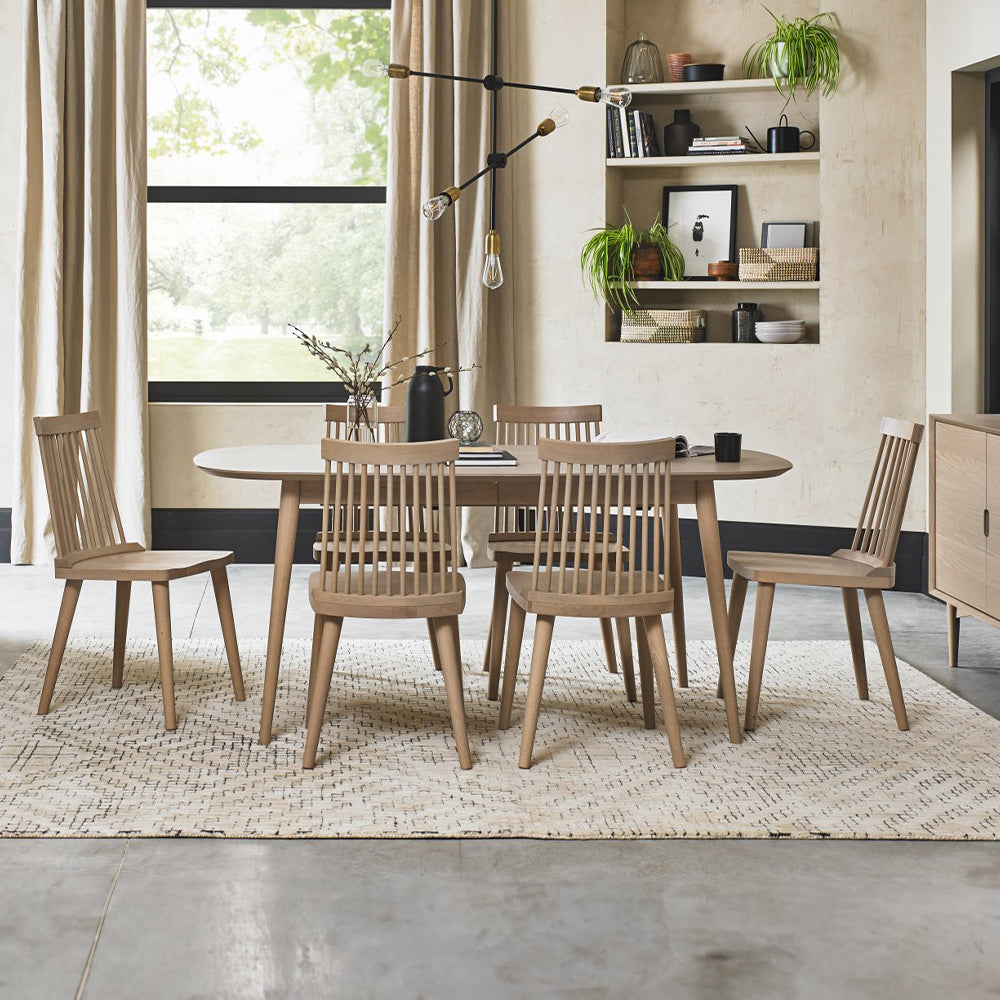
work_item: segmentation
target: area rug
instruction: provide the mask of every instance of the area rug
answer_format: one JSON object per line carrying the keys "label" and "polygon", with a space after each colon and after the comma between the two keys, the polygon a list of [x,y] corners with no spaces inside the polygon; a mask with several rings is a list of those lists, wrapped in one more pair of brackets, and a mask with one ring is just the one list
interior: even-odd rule
{"label": "area rug", "polygon": [[[1000,724],[907,665],[900,665],[912,730],[896,731],[875,647],[866,646],[873,697],[867,704],[856,699],[849,647],[841,642],[771,642],[757,730],[736,747],[727,741],[722,704],[715,699],[714,645],[692,641],[689,652],[691,688],[676,691],[688,768],[672,769],[658,710],[658,729],[644,730],[640,706],[626,702],[621,678],[606,672],[599,642],[554,642],[531,770],[517,768],[526,667],[523,663],[512,729],[496,731],[497,707],[486,699],[480,644],[464,644],[466,699],[474,768],[463,772],[457,765],[441,675],[432,669],[426,641],[345,641],[341,646],[316,770],[301,770],[308,643],[286,641],[275,722],[276,737],[267,748],[257,744],[264,652],[262,641],[242,644],[248,699],[234,702],[221,642],[179,641],[175,644],[178,730],[164,731],[154,642],[130,643],[123,689],[110,689],[110,642],[80,638],[68,648],[49,716],[35,715],[47,647],[35,645],[0,679],[0,832],[3,836],[128,837],[177,836],[220,837],[848,838],[995,839],[1000,835]],[[740,643],[736,677],[746,679],[746,643]]]}

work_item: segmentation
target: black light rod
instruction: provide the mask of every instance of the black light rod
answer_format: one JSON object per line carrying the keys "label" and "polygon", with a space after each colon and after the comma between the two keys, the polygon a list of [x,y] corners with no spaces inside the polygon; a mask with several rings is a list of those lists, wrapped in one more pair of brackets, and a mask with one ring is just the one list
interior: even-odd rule
{"label": "black light rod", "polygon": [[[487,166],[464,182],[458,186],[458,190],[463,190],[482,177],[489,172],[493,170],[495,176],[496,166]],[[532,141],[539,137],[540,133],[536,131],[515,146],[503,155],[505,159],[510,157],[522,149]]]}

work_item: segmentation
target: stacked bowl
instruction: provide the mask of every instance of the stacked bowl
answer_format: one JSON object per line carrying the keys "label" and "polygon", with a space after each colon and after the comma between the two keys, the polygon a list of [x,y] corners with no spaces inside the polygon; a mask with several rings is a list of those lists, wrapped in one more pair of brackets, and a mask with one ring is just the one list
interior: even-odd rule
{"label": "stacked bowl", "polygon": [[799,320],[783,320],[781,321],[757,321],[754,327],[754,332],[758,340],[764,343],[795,343],[801,340],[805,334],[805,321]]}

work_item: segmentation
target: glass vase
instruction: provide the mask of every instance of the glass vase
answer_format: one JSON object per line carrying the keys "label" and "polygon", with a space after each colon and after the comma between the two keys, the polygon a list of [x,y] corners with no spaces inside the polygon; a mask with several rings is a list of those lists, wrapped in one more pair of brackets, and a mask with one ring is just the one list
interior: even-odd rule
{"label": "glass vase", "polygon": [[628,46],[622,66],[621,80],[622,84],[634,84],[663,83],[663,73],[659,50],[655,44],[648,40],[644,33],[640,32],[638,38]]}

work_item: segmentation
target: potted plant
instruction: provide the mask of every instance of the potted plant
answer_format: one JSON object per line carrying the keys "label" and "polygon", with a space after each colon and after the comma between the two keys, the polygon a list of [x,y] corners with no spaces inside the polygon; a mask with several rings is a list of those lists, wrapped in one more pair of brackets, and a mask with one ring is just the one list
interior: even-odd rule
{"label": "potted plant", "polygon": [[836,28],[836,19],[832,13],[822,12],[811,18],[796,17],[790,22],[785,16],[777,17],[767,6],[763,7],[774,21],[774,29],[770,35],[750,47],[744,55],[742,67],[744,76],[750,78],[772,78],[779,92],[789,100],[801,89],[808,97],[819,87],[823,96],[828,97],[837,91],[840,75],[840,53],[836,36],[826,22]]}
{"label": "potted plant", "polygon": [[644,230],[636,228],[626,211],[624,224],[620,227],[608,226],[595,230],[581,250],[580,265],[584,281],[597,298],[604,300],[610,309],[620,309],[627,314],[632,314],[639,305],[632,283],[637,280],[683,280],[685,265],[682,253],[670,239],[659,212],[650,228]]}

